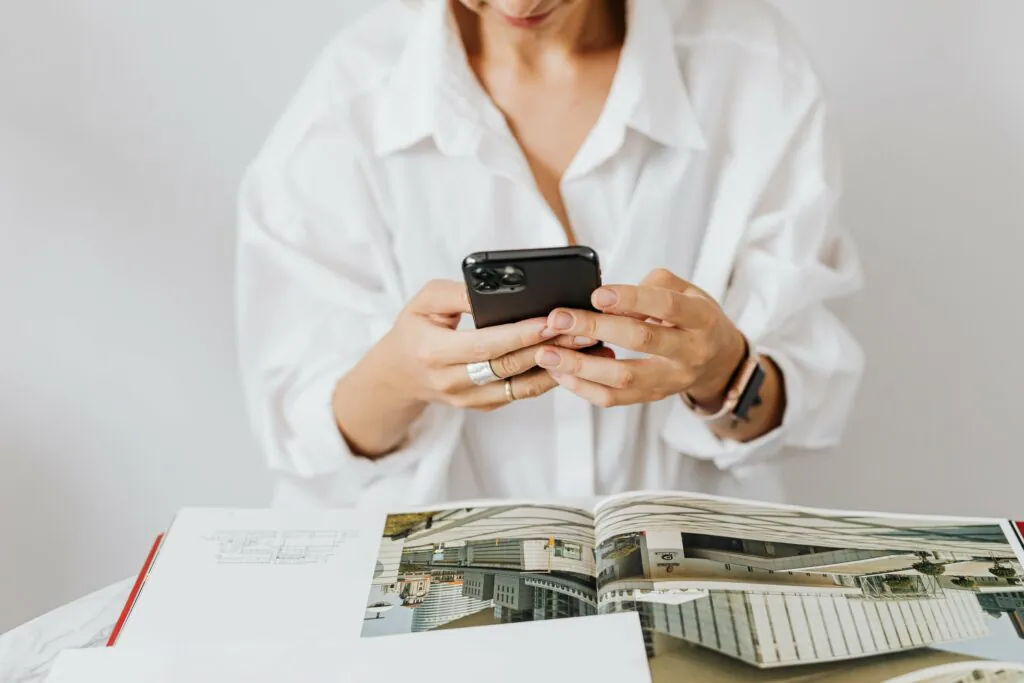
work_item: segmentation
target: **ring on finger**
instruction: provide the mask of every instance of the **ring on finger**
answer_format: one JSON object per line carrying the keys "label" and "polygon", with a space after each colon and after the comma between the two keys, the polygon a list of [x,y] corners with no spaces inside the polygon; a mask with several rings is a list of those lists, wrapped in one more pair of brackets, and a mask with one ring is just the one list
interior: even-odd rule
{"label": "ring on finger", "polygon": [[506,398],[508,403],[511,403],[517,400],[515,396],[512,378],[510,378],[505,380],[504,387]]}
{"label": "ring on finger", "polygon": [[502,379],[494,371],[491,365],[490,361],[468,363],[466,366],[467,373],[472,383],[477,386],[482,386]]}

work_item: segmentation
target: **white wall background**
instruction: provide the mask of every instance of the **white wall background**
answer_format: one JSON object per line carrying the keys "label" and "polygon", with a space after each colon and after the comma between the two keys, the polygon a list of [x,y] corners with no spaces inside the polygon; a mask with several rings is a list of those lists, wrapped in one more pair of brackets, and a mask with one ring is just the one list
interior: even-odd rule
{"label": "white wall background", "polygon": [[[261,505],[268,485],[243,417],[233,355],[231,279],[235,188],[239,177],[320,48],[338,27],[373,3],[369,0],[305,0],[299,3],[189,0],[149,3],[106,0],[0,2],[0,630],[135,571],[152,537],[182,505]],[[846,144],[848,167],[846,214],[862,248],[871,285],[851,320],[868,351],[870,370],[847,441],[839,453],[786,462],[794,500],[816,504],[1024,516],[1019,496],[1024,466],[1019,440],[1024,326],[1019,299],[1024,235],[1024,41],[1024,4],[1017,0],[777,0],[803,35],[831,91]]]}

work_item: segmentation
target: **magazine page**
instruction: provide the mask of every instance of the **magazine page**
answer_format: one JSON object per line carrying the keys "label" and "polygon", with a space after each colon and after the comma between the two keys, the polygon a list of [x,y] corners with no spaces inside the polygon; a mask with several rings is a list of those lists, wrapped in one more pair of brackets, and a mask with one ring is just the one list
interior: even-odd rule
{"label": "magazine page", "polygon": [[950,681],[971,680],[1024,681],[1024,580],[1020,547],[1008,521],[830,511],[764,504],[701,495],[648,493],[609,498],[596,508],[599,612],[639,611],[654,680],[751,681],[865,681],[908,680],[927,671],[969,670],[964,676],[941,673],[918,680]]}
{"label": "magazine page", "polygon": [[592,615],[597,613],[594,519],[591,511],[563,505],[513,504],[491,504],[391,514],[387,517],[367,601],[362,636],[377,636]]}
{"label": "magazine page", "polygon": [[359,633],[365,586],[373,570],[383,514],[338,510],[184,509],[176,515],[159,548],[150,571],[117,639],[117,649],[157,646],[216,645],[251,642],[307,642],[318,638],[347,639]]}

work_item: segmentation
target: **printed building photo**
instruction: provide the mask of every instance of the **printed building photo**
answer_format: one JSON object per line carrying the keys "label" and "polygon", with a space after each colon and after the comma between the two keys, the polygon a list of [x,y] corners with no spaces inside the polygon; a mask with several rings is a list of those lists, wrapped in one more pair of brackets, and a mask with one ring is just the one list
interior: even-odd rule
{"label": "printed building photo", "polygon": [[[714,681],[714,671],[753,680],[792,680],[786,669],[813,667],[845,672],[846,677],[872,668],[873,674],[841,680],[888,680],[905,667],[910,671],[951,661],[995,658],[1024,663],[1024,572],[1000,525],[830,514],[685,496],[611,502],[599,511],[597,557],[600,612],[640,611],[650,656],[674,651],[677,664],[689,666],[688,672]],[[1024,680],[1020,671],[1003,671],[998,680]],[[874,677],[887,664],[892,669],[883,676]]]}
{"label": "printed building photo", "polygon": [[373,636],[592,615],[597,613],[595,548],[593,538],[593,517],[584,511],[554,506],[508,506],[390,515],[387,520],[364,619],[363,636]]}

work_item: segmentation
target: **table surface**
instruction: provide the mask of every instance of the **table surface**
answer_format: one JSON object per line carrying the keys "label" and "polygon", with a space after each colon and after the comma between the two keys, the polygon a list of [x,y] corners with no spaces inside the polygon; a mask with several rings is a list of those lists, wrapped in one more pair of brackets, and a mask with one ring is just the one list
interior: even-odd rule
{"label": "table surface", "polygon": [[0,636],[0,683],[43,683],[59,651],[71,648],[101,647],[105,645],[135,581],[132,577],[95,592],[35,619]]}

